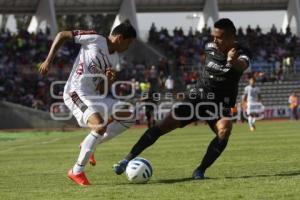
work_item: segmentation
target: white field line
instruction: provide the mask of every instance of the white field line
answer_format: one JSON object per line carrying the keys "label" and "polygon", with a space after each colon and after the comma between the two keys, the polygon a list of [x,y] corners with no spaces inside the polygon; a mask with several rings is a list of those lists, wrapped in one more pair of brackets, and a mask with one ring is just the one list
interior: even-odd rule
{"label": "white field line", "polygon": [[[47,141],[38,142],[36,143],[32,143],[24,145],[17,146],[2,150],[0,150],[0,153],[3,153],[15,150],[17,149],[30,147],[38,145],[44,145],[57,142],[58,141],[66,138],[67,137],[64,137],[60,138],[55,138],[51,140]],[[73,135],[72,137],[74,137]]]}

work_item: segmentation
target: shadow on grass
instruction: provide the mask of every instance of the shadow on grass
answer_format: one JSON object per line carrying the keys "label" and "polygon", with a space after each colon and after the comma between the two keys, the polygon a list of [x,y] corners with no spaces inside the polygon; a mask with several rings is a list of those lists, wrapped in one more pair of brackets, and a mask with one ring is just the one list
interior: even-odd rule
{"label": "shadow on grass", "polygon": [[[199,182],[209,180],[231,179],[241,179],[254,178],[273,177],[283,177],[296,176],[300,176],[300,170],[296,170],[298,171],[291,171],[275,174],[263,174],[244,176],[226,177],[217,177],[215,178],[207,177],[203,180],[196,180],[191,177],[180,178],[168,179],[153,180],[147,183],[148,184],[172,184],[186,182],[194,181],[195,182]],[[120,182],[122,183],[113,183],[116,185],[128,185],[133,184],[135,183],[124,182]],[[141,185],[146,185],[144,184],[138,184]],[[102,185],[100,184],[95,184],[98,185]]]}
{"label": "shadow on grass", "polygon": [[186,178],[170,179],[164,179],[152,181],[151,180],[150,184],[170,184],[184,182],[194,181],[196,182],[208,180],[213,180],[217,178],[213,178],[207,177],[203,180],[204,179],[200,180],[196,180],[191,177],[186,177]]}
{"label": "shadow on grass", "polygon": [[207,177],[203,180],[196,180],[190,177],[174,179],[167,179],[155,180],[148,183],[149,184],[170,184],[183,182],[196,181],[215,180],[224,179],[246,179],[248,178],[273,177],[298,176],[300,175],[300,170],[296,170],[298,171],[291,171],[275,174],[261,174],[250,176],[252,175],[246,176],[227,177],[221,178],[217,178]]}
{"label": "shadow on grass", "polygon": [[[195,181],[194,179],[190,177],[186,177],[186,178],[169,179],[153,180],[149,180],[151,181],[145,184],[169,184],[178,183],[182,182]],[[128,183],[121,182],[123,183],[117,183],[117,185],[126,185],[133,184],[135,183],[131,183],[127,182]],[[146,185],[142,183],[143,184],[137,184],[140,185]]]}
{"label": "shadow on grass", "polygon": [[253,175],[243,176],[229,177],[225,177],[225,179],[236,179],[253,178],[268,177],[278,177],[293,176],[299,176],[300,174],[300,170],[296,170],[298,171],[291,171],[275,174],[261,174]]}
{"label": "shadow on grass", "polygon": [[167,184],[177,183],[191,181],[195,180],[190,177],[185,177],[187,178],[183,178],[169,179],[164,179],[151,181],[150,184],[164,183]]}

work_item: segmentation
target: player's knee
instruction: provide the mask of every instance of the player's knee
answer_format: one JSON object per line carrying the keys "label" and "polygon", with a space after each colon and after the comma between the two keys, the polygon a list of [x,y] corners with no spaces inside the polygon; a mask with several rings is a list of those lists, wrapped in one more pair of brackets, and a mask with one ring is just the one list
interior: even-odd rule
{"label": "player's knee", "polygon": [[98,134],[103,135],[105,133],[106,129],[106,124],[105,126],[104,121],[98,113],[97,113],[93,114],[93,115],[89,117],[88,122],[89,127]]}
{"label": "player's knee", "polygon": [[94,130],[97,134],[102,135],[106,132],[106,127],[102,127],[101,124],[99,127],[95,127],[91,129]]}
{"label": "player's knee", "polygon": [[218,135],[220,139],[228,139],[229,138],[231,133],[231,129],[227,128],[222,128],[218,131]]}
{"label": "player's knee", "polygon": [[222,121],[224,122],[219,123],[217,129],[218,127],[218,135],[220,139],[228,139],[230,136],[232,128],[232,125],[230,121]]}

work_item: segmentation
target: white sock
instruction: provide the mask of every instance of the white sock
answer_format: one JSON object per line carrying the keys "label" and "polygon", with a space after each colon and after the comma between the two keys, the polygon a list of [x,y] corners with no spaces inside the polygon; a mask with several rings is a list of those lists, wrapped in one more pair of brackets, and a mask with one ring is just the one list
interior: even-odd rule
{"label": "white sock", "polygon": [[252,125],[254,125],[256,120],[256,118],[254,117],[252,117]]}
{"label": "white sock", "polygon": [[[107,126],[106,131],[98,141],[97,139],[97,144],[100,144],[108,141],[113,138],[122,133],[128,129],[133,125],[135,124],[135,121],[133,120],[128,120],[124,121],[114,121]],[[95,145],[93,153],[95,153],[96,149],[96,147]]]}
{"label": "white sock", "polygon": [[98,139],[98,144],[104,143],[120,134],[132,126],[135,122],[133,120],[129,120],[127,121],[115,121],[108,125],[105,133],[101,139],[99,141]]}
{"label": "white sock", "polygon": [[253,128],[252,120],[252,116],[248,116],[248,123],[250,128]]}
{"label": "white sock", "polygon": [[103,136],[102,136],[98,134],[94,131],[91,131],[89,135],[88,134],[81,144],[81,148],[80,153],[78,159],[73,168],[73,172],[74,174],[78,174],[84,170],[84,168],[88,161],[91,154],[93,153],[97,143],[100,141]]}
{"label": "white sock", "polygon": [[[129,120],[125,121],[115,121],[108,125],[106,131],[98,141],[97,139],[97,144],[100,144],[108,141],[113,138],[122,133],[131,127],[135,122],[134,120]],[[96,147],[95,147],[93,152],[95,153],[96,149]]]}

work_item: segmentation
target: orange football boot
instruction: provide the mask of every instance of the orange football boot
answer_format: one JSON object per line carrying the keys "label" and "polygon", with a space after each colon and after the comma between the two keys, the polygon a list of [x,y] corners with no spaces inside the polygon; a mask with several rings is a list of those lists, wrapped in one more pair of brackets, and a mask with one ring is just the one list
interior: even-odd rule
{"label": "orange football boot", "polygon": [[86,177],[84,172],[82,172],[76,175],[73,172],[71,168],[68,172],[68,177],[72,180],[79,185],[84,186],[86,186],[91,185],[87,178],[88,177]]}

